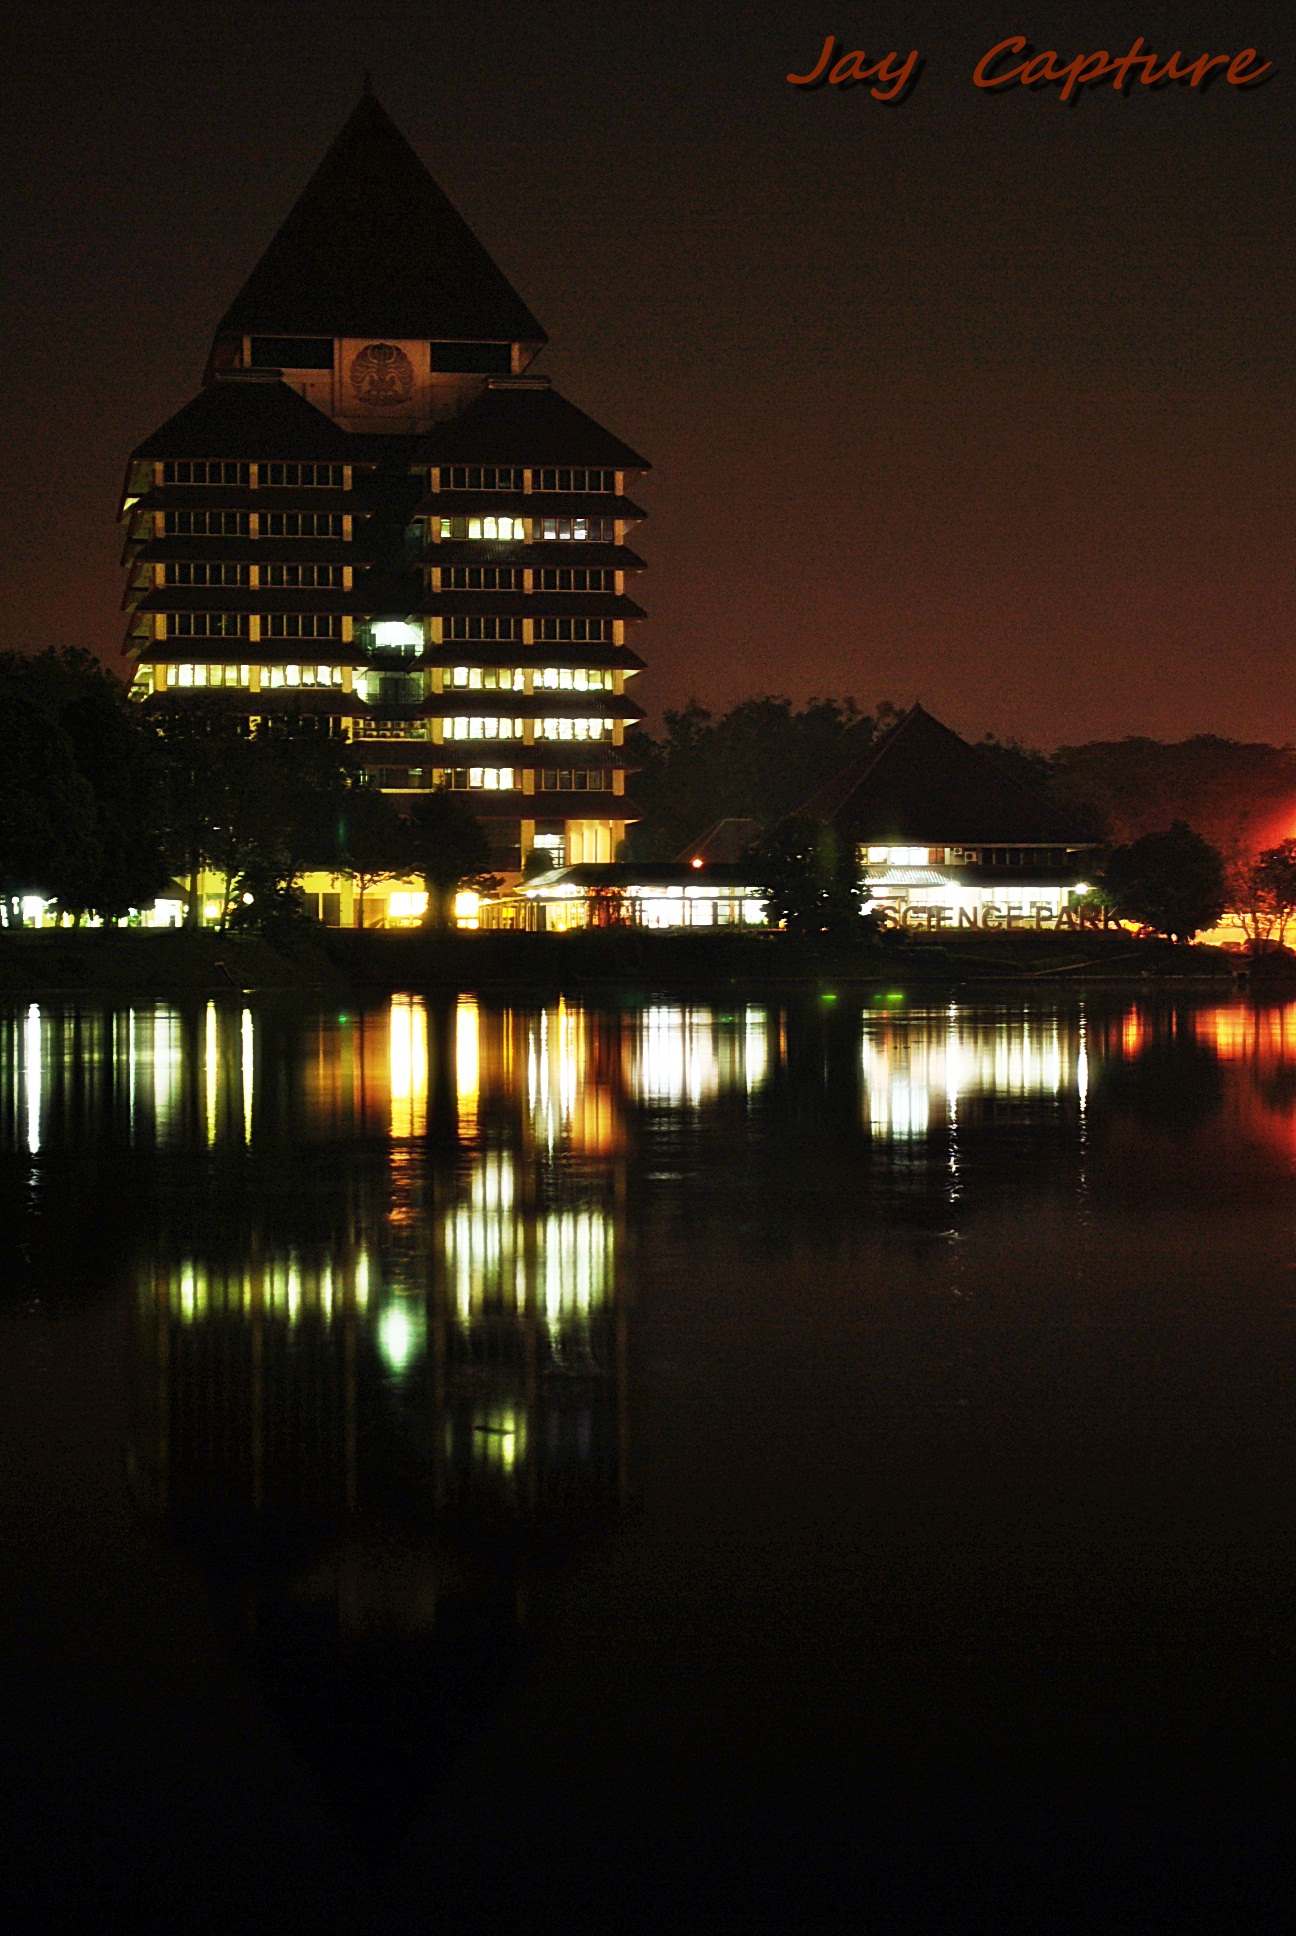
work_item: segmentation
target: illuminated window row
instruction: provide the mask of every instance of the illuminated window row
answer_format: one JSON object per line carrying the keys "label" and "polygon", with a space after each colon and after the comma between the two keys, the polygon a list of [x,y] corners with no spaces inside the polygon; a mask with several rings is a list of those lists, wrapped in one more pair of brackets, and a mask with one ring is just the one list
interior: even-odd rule
{"label": "illuminated window row", "polygon": [[[496,516],[444,517],[439,519],[441,540],[502,540],[516,542],[526,542],[525,522],[521,517]],[[561,517],[546,517],[538,521],[538,535],[545,541],[586,541],[615,543],[615,520],[611,518]]]}
{"label": "illuminated window row", "polygon": [[493,540],[524,541],[526,536],[522,518],[489,516],[481,517],[460,517],[440,517],[440,535],[443,540]]}
{"label": "illuminated window row", "polygon": [[590,668],[548,667],[535,671],[534,682],[537,689],[586,691],[591,690],[614,690],[615,673],[609,668]]}
{"label": "illuminated window row", "polygon": [[521,740],[523,736],[523,721],[519,718],[500,718],[458,717],[446,719],[444,723],[444,738],[449,741],[489,739],[510,739]]}
{"label": "illuminated window row", "polygon": [[610,719],[586,718],[547,718],[535,721],[537,739],[554,740],[600,740],[612,736],[614,729],[614,721]]}
{"label": "illuminated window row", "polygon": [[[249,687],[251,668],[247,665],[172,664],[165,667],[167,688],[227,686]],[[343,683],[343,667],[303,665],[260,667],[261,688],[306,687],[341,687]]]}
{"label": "illuminated window row", "polygon": [[465,768],[433,768],[433,788],[447,790],[513,790],[520,785],[520,776],[514,767],[469,767]]}
{"label": "illuminated window row", "polygon": [[615,543],[616,538],[615,520],[609,518],[547,517],[541,520],[541,535],[544,541],[581,541]]}
{"label": "illuminated window row", "polygon": [[[432,769],[434,788],[461,790],[482,789],[519,789],[522,784],[522,770],[514,768],[467,767],[463,768],[438,768]],[[541,791],[572,791],[615,792],[613,771],[604,769],[539,769],[534,776]]]}
{"label": "illuminated window row", "polygon": [[525,690],[525,676],[521,669],[459,666],[447,670],[446,684],[452,688],[515,691],[521,692]]}
{"label": "illuminated window row", "polygon": [[[611,668],[548,667],[534,669],[533,684],[535,690],[615,691],[615,675]],[[448,689],[525,691],[525,674],[520,668],[459,666],[446,669],[445,682]]]}

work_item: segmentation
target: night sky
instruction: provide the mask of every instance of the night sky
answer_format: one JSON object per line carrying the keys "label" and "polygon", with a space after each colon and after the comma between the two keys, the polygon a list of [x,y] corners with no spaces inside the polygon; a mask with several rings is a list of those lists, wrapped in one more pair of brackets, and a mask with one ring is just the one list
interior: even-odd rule
{"label": "night sky", "polygon": [[[212,5],[11,7],[5,52],[3,254],[8,318],[1,429],[0,645],[90,644],[116,665],[123,628],[116,505],[127,451],[196,391],[213,327],[353,106],[364,75],[551,336],[539,369],[656,465],[638,495],[646,506],[642,701],[656,712],[693,694],[714,707],[758,691],[920,700],[963,732],[994,730],[1042,745],[1135,733],[1296,740],[1296,324],[1296,32],[1278,5],[1054,7],[595,5]],[[1095,89],[1068,106],[1051,90],[980,94],[969,78],[978,57],[1014,31],[1067,57],[1143,39],[1162,56],[1263,50],[1280,71],[1258,89]],[[903,106],[880,107],[864,88],[800,92],[783,77],[812,68],[827,33],[872,55],[918,47],[926,68]]]}

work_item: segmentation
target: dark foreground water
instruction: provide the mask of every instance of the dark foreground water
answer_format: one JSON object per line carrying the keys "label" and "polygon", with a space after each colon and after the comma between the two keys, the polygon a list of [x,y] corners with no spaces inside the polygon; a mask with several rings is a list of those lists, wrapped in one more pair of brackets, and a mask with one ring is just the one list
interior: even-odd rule
{"label": "dark foreground water", "polygon": [[1296,1007],[1109,1000],[933,1006],[838,1001],[549,1006],[399,997],[379,1009],[32,1005],[0,1014],[0,1403],[5,1884],[23,1931],[62,1915],[76,1927],[356,1930],[1285,1928],[1293,1907],[1293,1616],[1296,1612]]}

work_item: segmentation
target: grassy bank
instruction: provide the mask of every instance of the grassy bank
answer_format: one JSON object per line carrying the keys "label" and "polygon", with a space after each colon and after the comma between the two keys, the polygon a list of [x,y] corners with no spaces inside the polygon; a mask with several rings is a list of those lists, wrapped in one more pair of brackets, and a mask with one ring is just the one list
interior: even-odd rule
{"label": "grassy bank", "polygon": [[[1247,964],[1218,949],[1136,941],[1121,933],[969,935],[955,939],[889,934],[873,945],[845,948],[791,936],[737,931],[644,931],[611,929],[548,936],[508,933],[322,930],[301,945],[281,950],[255,938],[170,930],[37,931],[0,934],[0,992],[13,995],[74,993],[173,996],[244,992],[383,991],[405,988],[524,988],[552,992],[614,986],[629,991],[821,987],[1050,985],[1192,981],[1232,987]],[[1248,978],[1251,987],[1296,985],[1296,956],[1262,962]]]}
{"label": "grassy bank", "polygon": [[344,987],[343,977],[322,949],[313,943],[286,955],[254,937],[176,930],[27,930],[0,934],[0,994],[92,993],[169,996]]}
{"label": "grassy bank", "polygon": [[[924,936],[886,935],[876,945],[846,948],[786,935],[736,931],[656,931],[609,929],[550,936],[515,933],[330,932],[324,946],[350,987],[391,989],[432,985],[570,987],[614,985],[630,988],[766,988],[831,983],[862,986],[1107,980],[1192,979],[1231,985],[1240,965],[1237,957],[1212,948],[1176,948],[1115,933],[970,935],[951,942]],[[1296,977],[1296,959],[1287,971]]]}

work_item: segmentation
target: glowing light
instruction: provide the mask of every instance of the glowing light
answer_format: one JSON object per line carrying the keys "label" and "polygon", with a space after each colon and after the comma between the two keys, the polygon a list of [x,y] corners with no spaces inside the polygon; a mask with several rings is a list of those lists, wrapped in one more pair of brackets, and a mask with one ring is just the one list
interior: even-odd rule
{"label": "glowing light", "polygon": [[690,865],[695,869],[701,869],[704,865],[703,859],[699,857],[694,857]]}
{"label": "glowing light", "polygon": [[421,646],[424,641],[423,628],[417,624],[399,621],[378,621],[373,627],[375,647],[390,649]]}
{"label": "glowing light", "polygon": [[424,1347],[426,1322],[421,1307],[393,1302],[384,1310],[377,1327],[377,1338],[380,1351],[390,1371],[399,1378]]}

